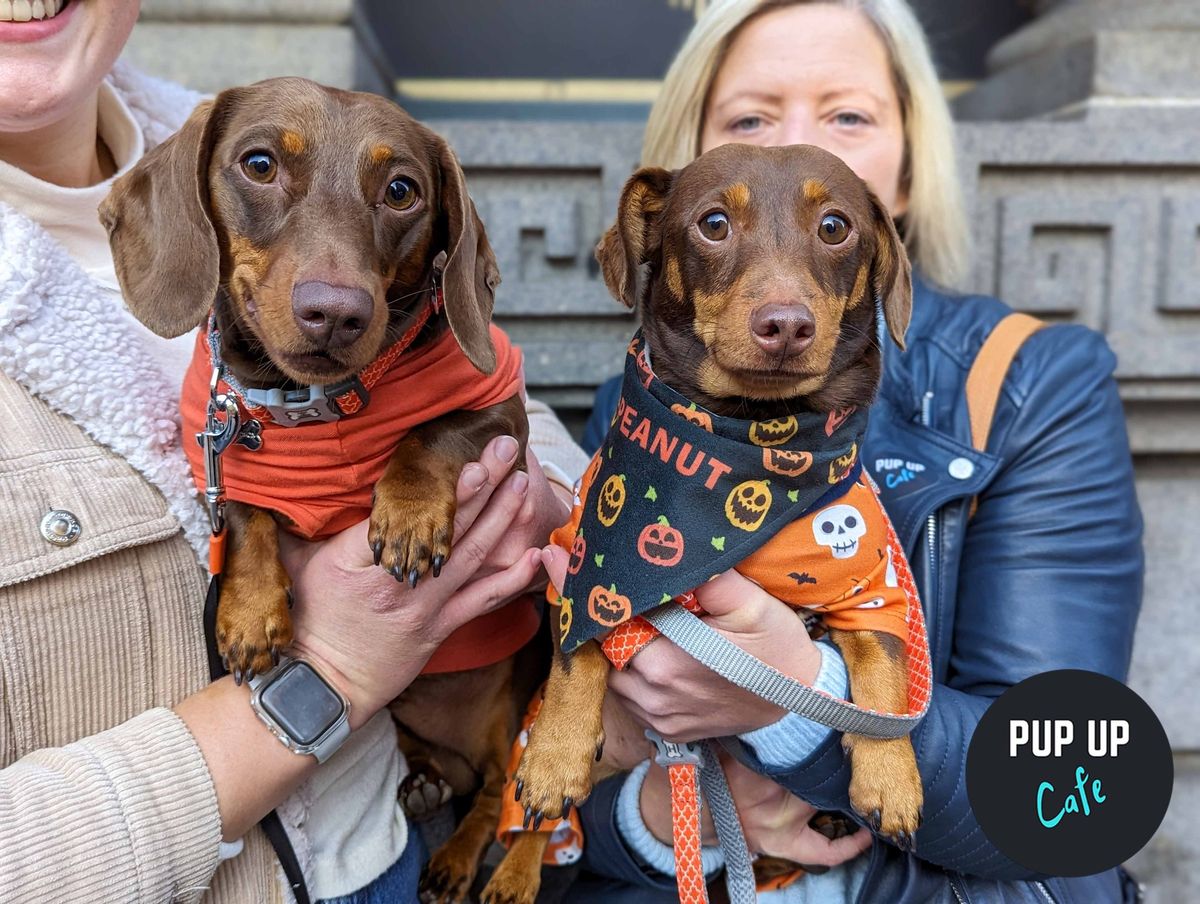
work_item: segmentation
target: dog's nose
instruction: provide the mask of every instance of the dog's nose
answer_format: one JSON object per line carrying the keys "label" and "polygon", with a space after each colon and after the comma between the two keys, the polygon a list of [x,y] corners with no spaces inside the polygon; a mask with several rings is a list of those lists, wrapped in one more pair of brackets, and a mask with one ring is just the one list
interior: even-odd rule
{"label": "dog's nose", "polygon": [[806,305],[769,303],[756,308],[751,315],[751,330],[757,343],[767,352],[792,356],[800,354],[812,344],[815,333],[815,320],[811,311]]}
{"label": "dog's nose", "polygon": [[348,346],[361,336],[371,322],[374,305],[372,297],[365,289],[336,286],[318,281],[309,281],[294,286],[292,305],[295,320],[302,333],[322,349],[339,349]]}

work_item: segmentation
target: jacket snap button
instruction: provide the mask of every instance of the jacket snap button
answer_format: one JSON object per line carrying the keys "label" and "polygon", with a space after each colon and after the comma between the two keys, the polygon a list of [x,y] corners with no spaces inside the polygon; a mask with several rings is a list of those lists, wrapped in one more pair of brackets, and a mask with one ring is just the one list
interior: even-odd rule
{"label": "jacket snap button", "polygon": [[81,532],[81,526],[76,516],[67,510],[52,510],[41,520],[40,529],[43,537],[49,542],[57,546],[69,546],[77,540]]}
{"label": "jacket snap button", "polygon": [[973,475],[975,468],[974,464],[968,459],[961,457],[953,459],[949,464],[948,469],[950,475],[954,478],[960,480],[965,480],[969,478]]}

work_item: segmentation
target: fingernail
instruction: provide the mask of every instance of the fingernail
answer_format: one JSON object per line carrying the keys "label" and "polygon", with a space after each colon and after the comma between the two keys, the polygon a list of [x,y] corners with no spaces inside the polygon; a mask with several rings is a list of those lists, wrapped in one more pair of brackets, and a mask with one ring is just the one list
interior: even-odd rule
{"label": "fingernail", "polygon": [[483,465],[476,463],[471,463],[464,467],[462,475],[463,481],[468,488],[473,491],[477,491],[483,487],[487,480],[488,474],[487,470]]}
{"label": "fingernail", "polygon": [[502,436],[497,442],[495,449],[497,456],[506,463],[511,462],[515,459],[518,449],[518,444],[515,438],[508,436]]}
{"label": "fingernail", "polygon": [[524,472],[517,472],[512,479],[512,491],[518,495],[524,495],[528,488],[528,475]]}

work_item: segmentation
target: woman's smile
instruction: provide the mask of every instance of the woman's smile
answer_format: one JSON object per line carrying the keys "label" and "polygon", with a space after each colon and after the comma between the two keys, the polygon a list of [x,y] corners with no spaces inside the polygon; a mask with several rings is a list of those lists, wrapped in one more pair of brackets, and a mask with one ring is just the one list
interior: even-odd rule
{"label": "woman's smile", "polygon": [[0,0],[0,44],[10,42],[30,42],[43,39],[58,33],[66,24],[75,5],[71,0]]}
{"label": "woman's smile", "polygon": [[66,5],[64,0],[0,0],[0,21],[11,21],[20,22],[50,19],[56,16],[62,7]]}

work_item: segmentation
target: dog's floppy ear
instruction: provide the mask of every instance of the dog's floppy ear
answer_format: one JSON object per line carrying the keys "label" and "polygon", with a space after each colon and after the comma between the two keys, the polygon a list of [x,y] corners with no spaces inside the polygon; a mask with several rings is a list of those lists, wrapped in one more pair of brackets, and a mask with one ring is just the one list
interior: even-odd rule
{"label": "dog's floppy ear", "polygon": [[473,365],[484,374],[491,374],[496,368],[496,353],[490,337],[489,326],[494,305],[494,292],[500,281],[498,265],[481,220],[468,193],[462,168],[450,147],[439,139],[439,164],[441,179],[441,202],[447,225],[447,258],[443,274],[446,314],[455,339]]}
{"label": "dog's floppy ear", "polygon": [[659,245],[657,219],[664,208],[667,194],[675,177],[673,172],[658,167],[647,167],[639,170],[625,183],[619,203],[616,222],[607,231],[596,248],[596,255],[607,287],[614,296],[631,308],[636,305],[639,268],[656,253]]}
{"label": "dog's floppy ear", "polygon": [[873,192],[868,192],[874,212],[876,237],[874,257],[871,270],[871,287],[875,301],[882,306],[885,322],[894,341],[903,350],[905,346],[904,337],[911,317],[912,307],[912,292],[911,269],[907,253],[890,214]]}
{"label": "dog's floppy ear", "polygon": [[200,103],[177,133],[148,152],[127,174],[118,179],[99,210],[100,219],[108,232],[115,268],[128,309],[153,332],[165,337],[179,336],[201,323],[215,298],[219,277],[219,249],[209,210],[208,169],[218,120],[229,91],[214,100]]}

